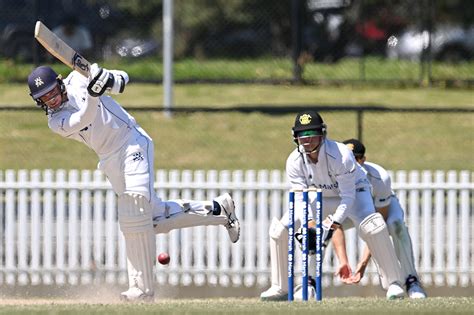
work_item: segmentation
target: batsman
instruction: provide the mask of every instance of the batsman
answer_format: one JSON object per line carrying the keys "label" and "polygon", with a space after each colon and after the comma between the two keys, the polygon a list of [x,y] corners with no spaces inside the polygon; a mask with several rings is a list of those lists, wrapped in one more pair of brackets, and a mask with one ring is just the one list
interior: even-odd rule
{"label": "batsman", "polygon": [[98,168],[104,172],[118,197],[118,221],[125,240],[129,283],[129,289],[120,294],[122,298],[129,301],[152,301],[154,296],[154,277],[153,268],[156,261],[155,234],[168,232],[173,229],[202,225],[222,225],[227,229],[231,242],[237,242],[240,234],[240,225],[235,212],[234,202],[229,194],[224,194],[210,201],[173,200],[163,201],[156,194],[154,188],[154,144],[150,137],[129,113],[112,98],[105,94],[118,94],[123,92],[129,80],[128,74],[124,71],[108,70],[92,63],[88,77],[74,70],[63,80],[51,67],[41,66],[33,70],[27,79],[31,97],[47,114],[49,129],[65,138],[79,141],[94,151],[99,159]]}
{"label": "batsman", "polygon": [[[287,158],[286,171],[292,190],[301,190],[311,188],[317,188],[322,190],[323,198],[323,231],[323,243],[328,242],[333,230],[340,228],[342,223],[348,218],[358,229],[360,236],[367,244],[379,268],[382,278],[387,279],[386,295],[388,299],[401,298],[405,295],[401,283],[401,270],[382,215],[375,210],[371,194],[371,187],[366,175],[360,165],[356,162],[352,153],[344,144],[327,139],[327,128],[321,116],[316,112],[309,110],[297,114],[292,130],[293,140],[297,146]],[[273,218],[269,231],[271,260],[271,287],[260,295],[262,300],[287,300],[288,292],[287,272],[288,216],[287,211],[281,219]],[[343,280],[352,276],[352,272],[349,266],[344,244],[338,244],[335,248],[340,265],[338,273]],[[295,197],[295,228],[301,225],[304,204],[300,193],[299,199]],[[309,275],[314,277],[316,270],[314,255],[309,255]],[[315,216],[315,202],[314,197],[310,202],[310,218]],[[313,294],[315,289],[311,288],[307,291]],[[298,291],[294,296],[298,298]]]}

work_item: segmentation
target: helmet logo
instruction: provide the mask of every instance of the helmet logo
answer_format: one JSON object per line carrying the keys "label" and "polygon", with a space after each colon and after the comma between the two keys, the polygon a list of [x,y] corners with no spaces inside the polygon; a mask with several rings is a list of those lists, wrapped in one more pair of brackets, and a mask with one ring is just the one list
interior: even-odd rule
{"label": "helmet logo", "polygon": [[299,120],[302,125],[305,125],[310,124],[310,123],[312,119],[311,115],[307,114],[304,114],[300,116]]}
{"label": "helmet logo", "polygon": [[43,79],[42,81],[41,77],[37,77],[35,80],[35,84],[37,88],[38,87],[44,84]]}
{"label": "helmet logo", "polygon": [[354,151],[354,144],[350,143],[347,143],[346,146],[352,151]]}

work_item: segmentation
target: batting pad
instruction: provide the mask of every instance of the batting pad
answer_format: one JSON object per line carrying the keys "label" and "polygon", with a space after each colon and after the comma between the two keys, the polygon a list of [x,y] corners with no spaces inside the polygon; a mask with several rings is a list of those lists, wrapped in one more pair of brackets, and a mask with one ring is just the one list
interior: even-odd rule
{"label": "batting pad", "polygon": [[272,286],[278,286],[282,292],[288,292],[288,245],[288,231],[284,225],[275,217],[272,220],[271,225],[269,230],[270,242],[271,268],[271,274]]}
{"label": "batting pad", "polygon": [[143,291],[146,295],[153,296],[154,292],[153,270],[156,253],[155,235],[153,229],[151,208],[150,204],[144,196],[133,194],[124,194],[118,197],[118,215],[120,227],[125,239],[129,282],[129,288],[137,287]]}
{"label": "batting pad", "polygon": [[389,285],[395,282],[401,283],[401,271],[395,251],[389,236],[387,226],[381,214],[376,212],[364,218],[359,227],[360,237],[366,242],[378,268],[381,279],[382,287],[386,290]]}
{"label": "batting pad", "polygon": [[416,270],[414,261],[412,243],[407,226],[405,224],[402,220],[398,220],[388,225],[389,232],[392,238],[396,254],[400,263],[402,272],[402,278],[405,279],[410,275],[416,276],[418,277]]}

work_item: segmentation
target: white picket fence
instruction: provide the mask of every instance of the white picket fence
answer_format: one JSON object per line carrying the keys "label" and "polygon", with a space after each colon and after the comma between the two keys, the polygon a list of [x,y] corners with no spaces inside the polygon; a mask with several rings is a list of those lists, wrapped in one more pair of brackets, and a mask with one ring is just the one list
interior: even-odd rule
{"label": "white picket fence", "polygon": [[[77,284],[126,283],[126,262],[123,238],[117,226],[116,198],[103,174],[98,171],[6,170],[0,172],[0,285]],[[156,269],[157,281],[161,284],[179,285],[204,284],[241,287],[266,286],[270,283],[269,265],[268,229],[272,216],[280,217],[287,206],[287,185],[284,172],[276,170],[244,171],[168,171],[158,170],[156,176],[156,188],[158,195],[164,199],[185,199],[208,200],[223,192],[229,192],[233,195],[242,226],[241,240],[235,244],[230,243],[223,227],[197,227],[173,231],[166,235],[157,235],[157,252],[170,252],[171,264],[165,267],[158,264]],[[468,171],[409,171],[398,171],[392,175],[394,188],[406,212],[406,218],[413,242],[416,264],[425,286],[459,286],[466,287],[474,285],[474,257],[473,174]],[[363,245],[357,237],[355,228],[347,231],[347,250],[351,265],[355,265]],[[324,285],[340,285],[339,280],[332,277],[338,263],[330,249],[323,264]],[[372,264],[362,284],[379,284]]]}

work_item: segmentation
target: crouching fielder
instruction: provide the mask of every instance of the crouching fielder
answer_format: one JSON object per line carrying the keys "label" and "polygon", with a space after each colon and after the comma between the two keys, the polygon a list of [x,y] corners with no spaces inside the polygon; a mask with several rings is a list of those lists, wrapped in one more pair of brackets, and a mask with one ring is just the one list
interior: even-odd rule
{"label": "crouching fielder", "polygon": [[[402,297],[404,292],[400,285],[400,268],[396,260],[395,252],[390,240],[384,220],[375,210],[370,192],[370,184],[363,170],[356,162],[351,152],[344,144],[333,141],[326,138],[326,126],[318,113],[311,111],[306,111],[297,115],[293,129],[293,137],[297,147],[289,156],[286,163],[286,170],[292,189],[306,189],[312,187],[323,189],[323,214],[326,218],[322,224],[333,229],[338,229],[343,221],[348,217],[356,226],[360,226],[360,231],[363,238],[367,243],[387,279],[387,298],[393,298]],[[272,283],[270,288],[261,294],[261,300],[286,300],[288,294],[287,271],[287,264],[288,212],[279,220],[274,217],[270,229],[271,275]],[[351,273],[344,247],[343,251],[336,252],[340,263],[339,273],[343,279],[350,277]],[[301,196],[295,197],[295,229],[301,225],[303,202]],[[315,271],[315,256],[309,256],[309,274],[314,277]],[[311,200],[311,211],[310,216],[314,217],[315,211],[315,201]]]}
{"label": "crouching fielder", "polygon": [[162,201],[157,197],[153,187],[154,179],[154,167],[153,163],[154,149],[152,139],[118,103],[103,93],[117,94],[123,92],[129,76],[125,72],[100,68],[97,64],[92,64],[90,77],[86,78],[74,71],[64,80],[49,67],[43,66],[34,69],[28,77],[30,95],[47,114],[49,128],[63,137],[73,139],[83,143],[99,156],[99,167],[106,175],[118,197],[118,217],[120,228],[125,238],[129,283],[129,289],[120,295],[124,300],[152,300],[154,296],[154,277],[153,269],[156,259],[155,233],[165,233],[173,229],[201,225],[224,225],[227,229],[232,242],[238,242],[240,231],[240,226],[235,213],[234,203],[228,193],[218,197],[213,201]]}
{"label": "crouching fielder", "polygon": [[[391,179],[387,171],[380,165],[366,161],[365,152],[365,146],[359,141],[355,139],[350,139],[343,142],[352,150],[356,160],[365,170],[368,178],[373,188],[372,193],[376,210],[382,214],[386,222],[390,236],[391,236],[402,272],[402,280],[404,280],[407,294],[410,298],[426,298],[426,294],[419,281],[419,278],[416,270],[411,239],[409,232],[404,220],[404,212],[391,186]],[[357,266],[353,276],[349,279],[348,283],[358,283],[362,278],[371,256],[369,249],[365,247],[363,255]]]}

